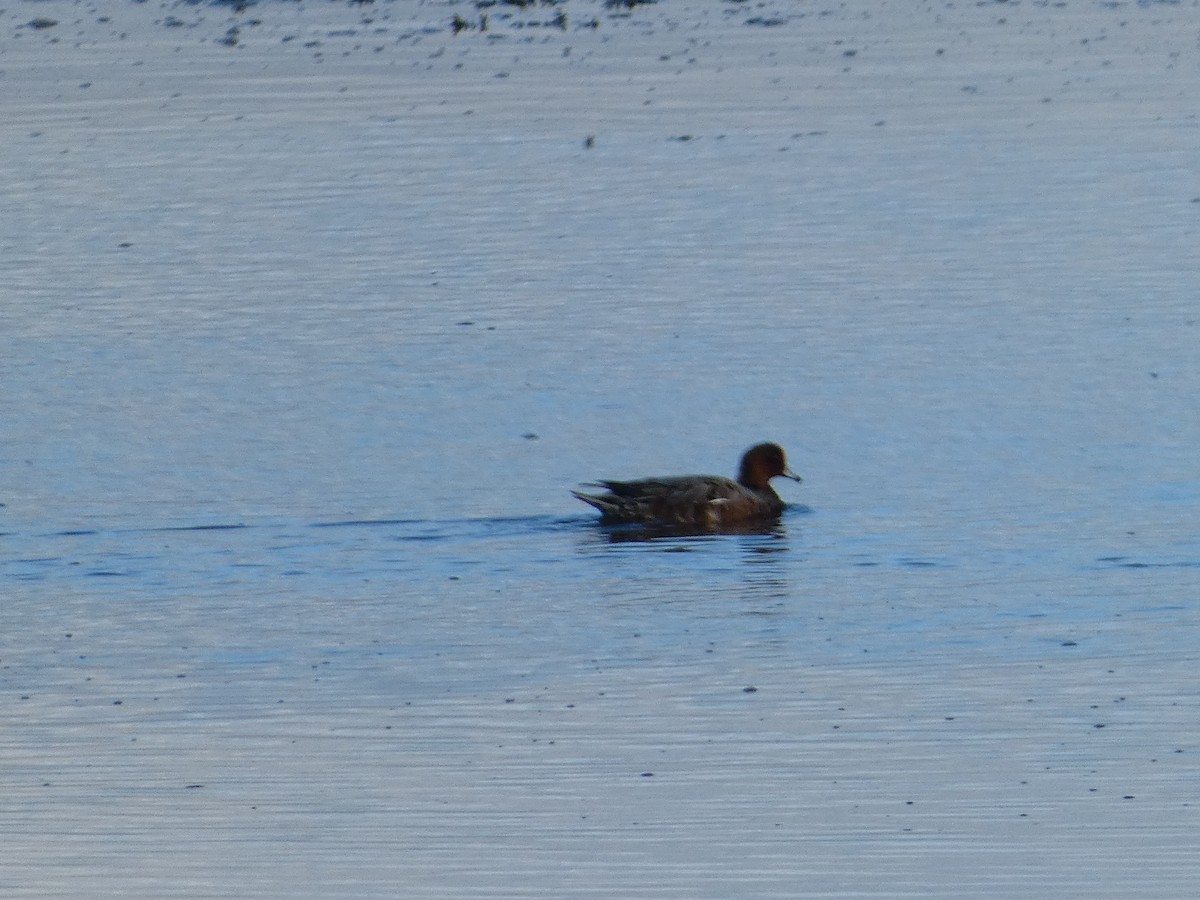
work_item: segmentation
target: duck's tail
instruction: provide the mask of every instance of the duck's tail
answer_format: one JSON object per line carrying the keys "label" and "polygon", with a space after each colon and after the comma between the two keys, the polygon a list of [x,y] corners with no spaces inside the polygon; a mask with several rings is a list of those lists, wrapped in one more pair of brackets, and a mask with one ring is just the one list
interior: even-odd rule
{"label": "duck's tail", "polygon": [[578,499],[590,505],[606,516],[614,515],[617,511],[617,507],[609,500],[603,497],[588,494],[573,490],[572,489],[571,494]]}

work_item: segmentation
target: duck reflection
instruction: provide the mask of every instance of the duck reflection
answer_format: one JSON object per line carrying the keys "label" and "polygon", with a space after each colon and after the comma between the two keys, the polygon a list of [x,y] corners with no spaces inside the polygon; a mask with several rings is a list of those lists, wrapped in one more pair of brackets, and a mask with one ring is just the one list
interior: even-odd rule
{"label": "duck reflection", "polygon": [[[675,599],[701,590],[711,602],[723,595],[751,604],[741,612],[771,616],[783,608],[792,592],[791,567],[795,565],[794,545],[799,533],[790,516],[717,528],[657,524],[595,525],[582,534],[578,550],[611,568],[610,572],[639,572],[647,584],[658,584],[664,591],[664,599]],[[666,554],[684,555],[670,564]]]}
{"label": "duck reflection", "polygon": [[659,523],[616,525],[598,525],[595,531],[611,544],[661,542],[675,541],[701,543],[716,540],[724,536],[755,536],[776,541],[780,543],[757,542],[763,544],[756,552],[770,553],[786,550],[786,528],[783,522],[778,520],[736,524],[719,528],[688,525],[671,525]]}

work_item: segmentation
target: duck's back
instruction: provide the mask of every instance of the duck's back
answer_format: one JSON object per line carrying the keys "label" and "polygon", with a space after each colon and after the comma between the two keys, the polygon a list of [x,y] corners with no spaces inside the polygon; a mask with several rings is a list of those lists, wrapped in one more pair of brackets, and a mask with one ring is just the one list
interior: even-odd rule
{"label": "duck's back", "polygon": [[617,497],[646,500],[673,498],[680,501],[699,502],[736,496],[743,488],[732,479],[719,476],[687,475],[622,481],[604,480],[597,482]]}
{"label": "duck's back", "polygon": [[598,483],[609,491],[601,497],[577,493],[576,496],[600,510],[604,521],[612,523],[653,522],[712,527],[779,515],[783,509],[783,503],[770,487],[766,491],[752,490],[731,479],[718,476],[692,475],[621,481],[604,480]]}

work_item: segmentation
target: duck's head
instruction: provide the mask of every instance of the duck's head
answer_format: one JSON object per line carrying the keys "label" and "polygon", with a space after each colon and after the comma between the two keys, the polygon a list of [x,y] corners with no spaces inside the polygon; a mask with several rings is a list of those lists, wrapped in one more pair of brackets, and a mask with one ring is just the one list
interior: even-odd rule
{"label": "duck's head", "polygon": [[762,489],[768,487],[771,479],[778,476],[783,476],[799,482],[803,480],[788,467],[784,450],[776,443],[762,443],[748,449],[742,457],[738,479],[739,483],[753,489]]}

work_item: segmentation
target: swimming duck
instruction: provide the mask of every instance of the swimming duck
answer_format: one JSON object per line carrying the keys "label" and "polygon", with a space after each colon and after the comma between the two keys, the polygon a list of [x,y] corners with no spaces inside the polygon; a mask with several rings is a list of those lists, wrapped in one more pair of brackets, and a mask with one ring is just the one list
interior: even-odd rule
{"label": "swimming duck", "polygon": [[640,523],[715,528],[778,517],[786,506],[770,485],[771,478],[782,476],[801,482],[801,478],[789,469],[783,448],[773,443],[762,443],[752,447],[743,455],[737,480],[716,476],[699,475],[677,476],[626,481],[603,480],[596,483],[609,493],[595,495],[572,491],[574,496],[600,511],[602,524]]}

